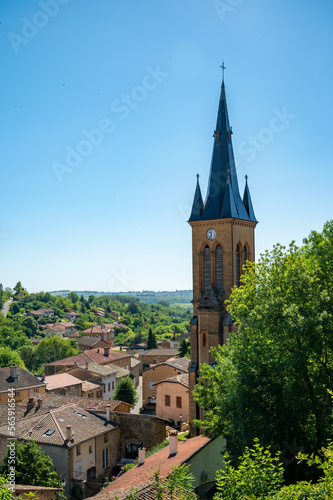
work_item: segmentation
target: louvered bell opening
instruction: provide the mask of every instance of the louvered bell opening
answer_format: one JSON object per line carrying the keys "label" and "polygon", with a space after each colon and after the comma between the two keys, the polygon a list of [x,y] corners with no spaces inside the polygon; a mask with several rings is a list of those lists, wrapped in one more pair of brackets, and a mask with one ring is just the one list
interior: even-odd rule
{"label": "louvered bell opening", "polygon": [[203,270],[204,286],[204,290],[207,290],[211,284],[211,256],[209,247],[206,246],[204,249],[203,256]]}
{"label": "louvered bell opening", "polygon": [[216,290],[219,294],[224,292],[224,286],[223,265],[223,253],[221,245],[216,246],[216,263],[215,261],[216,267]]}
{"label": "louvered bell opening", "polygon": [[237,245],[236,250],[236,286],[239,287],[240,285],[240,249],[239,245]]}

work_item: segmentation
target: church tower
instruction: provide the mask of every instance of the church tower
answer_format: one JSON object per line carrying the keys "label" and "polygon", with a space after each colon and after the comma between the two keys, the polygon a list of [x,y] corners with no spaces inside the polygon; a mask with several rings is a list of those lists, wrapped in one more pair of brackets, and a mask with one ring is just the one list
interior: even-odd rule
{"label": "church tower", "polygon": [[[213,137],[214,141],[208,188],[205,202],[203,202],[198,175],[191,215],[188,222],[192,228],[193,296],[193,317],[191,321],[191,360],[189,377],[190,415],[190,423],[195,419],[203,418],[202,412],[196,404],[192,395],[192,391],[200,372],[200,364],[214,362],[210,349],[226,342],[232,327],[231,318],[225,307],[225,300],[229,299],[233,286],[239,286],[245,260],[254,260],[254,230],[257,223],[252,204],[246,176],[246,181],[243,200],[240,196],[232,144],[232,129],[229,123],[224,80],[223,78],[219,104],[217,122]],[[193,435],[194,430],[191,425]]]}

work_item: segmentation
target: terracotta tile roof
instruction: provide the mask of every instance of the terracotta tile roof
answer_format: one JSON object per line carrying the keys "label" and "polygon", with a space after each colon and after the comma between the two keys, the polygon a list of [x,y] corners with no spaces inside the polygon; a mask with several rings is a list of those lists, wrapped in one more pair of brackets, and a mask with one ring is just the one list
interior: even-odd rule
{"label": "terracotta tile roof", "polygon": [[46,366],[62,365],[69,366],[74,366],[76,362],[80,365],[84,365],[91,362],[99,364],[111,364],[113,361],[125,358],[130,358],[130,355],[123,352],[115,351],[109,348],[109,354],[106,356],[103,348],[98,348],[96,349],[87,350],[82,353],[65,358],[46,364]]}
{"label": "terracotta tile roof", "polygon": [[165,363],[169,365],[173,366],[186,372],[188,372],[190,361],[190,359],[188,358],[184,357],[182,358],[172,358],[168,359]]}
{"label": "terracotta tile roof", "polygon": [[[123,488],[114,492],[108,492],[103,495],[104,489],[99,494],[99,500],[125,500],[131,497],[135,491],[135,495],[136,500],[156,500],[158,497],[162,500],[179,500],[188,498],[184,489],[180,487],[176,487],[173,491],[172,496],[167,491],[163,491],[161,496],[160,490],[157,490],[156,486],[149,481],[146,481],[140,485]],[[191,498],[200,498],[193,493]],[[160,478],[162,482],[166,478]],[[91,500],[95,497],[91,497]]]}
{"label": "terracotta tile roof", "polygon": [[[110,405],[110,411],[117,411],[118,405],[127,404],[120,401],[110,401],[97,398],[86,398],[75,396],[67,396],[51,393],[38,394],[38,397],[34,397],[34,406],[29,405],[29,397],[16,405],[15,410],[15,416],[16,420],[29,419],[33,417],[47,413],[50,409],[59,408],[70,404],[74,404],[92,413],[106,413],[106,406]],[[7,421],[8,415],[8,404],[0,403],[0,422],[2,423]],[[42,404],[40,408],[37,405],[37,400],[40,399]]]}
{"label": "terracotta tile roof", "polygon": [[68,327],[75,327],[76,329],[76,325],[71,322],[69,322],[63,321],[63,322],[56,324],[58,325]]}
{"label": "terracotta tile roof", "polygon": [[140,361],[138,359],[132,358],[131,359],[131,368],[133,368],[138,365],[140,365]]}
{"label": "terracotta tile roof", "polygon": [[9,389],[13,389],[17,390],[26,388],[31,387],[40,387],[46,385],[41,380],[27,370],[21,367],[17,367],[18,379],[13,379],[10,375],[10,367],[2,367],[0,370],[0,392],[7,391]]}
{"label": "terracotta tile roof", "polygon": [[45,377],[45,381],[47,384],[46,388],[48,389],[46,390],[52,390],[64,387],[72,386],[82,384],[81,380],[67,373],[63,372],[64,373],[60,373],[53,375],[47,376]]}
{"label": "terracotta tile roof", "polygon": [[108,343],[101,339],[102,338],[98,338],[87,336],[83,336],[78,339],[78,343],[81,345],[86,346],[93,346],[98,343],[102,343],[104,345],[100,347],[108,347]]}
{"label": "terracotta tile roof", "polygon": [[114,481],[103,490],[96,495],[96,500],[102,500],[110,498],[109,494],[128,487],[137,486],[145,482],[152,477],[154,471],[160,469],[160,474],[162,477],[166,477],[172,472],[172,468],[180,465],[186,462],[210,441],[210,438],[202,436],[197,436],[184,441],[178,441],[178,452],[174,455],[170,456],[169,453],[169,446],[168,446],[148,457],[143,465],[136,465],[131,469]]}
{"label": "terracotta tile roof", "polygon": [[87,392],[91,390],[98,389],[105,384],[97,383],[95,380],[94,382],[87,380],[84,381],[82,381],[82,392]]}
{"label": "terracotta tile roof", "polygon": [[145,351],[139,355],[143,356],[163,356],[170,355],[170,358],[176,356],[178,353],[178,349],[164,348],[159,348],[157,349],[153,349]]}
{"label": "terracotta tile roof", "polygon": [[[34,439],[39,443],[52,444],[71,448],[79,443],[86,441],[94,437],[105,433],[118,427],[116,423],[110,423],[92,414],[76,405],[61,406],[63,407],[48,410],[47,413],[33,417],[16,421],[15,436],[19,439]],[[8,429],[8,425],[0,426],[0,435],[5,436],[10,436]],[[71,441],[66,439],[66,427],[71,425],[72,435]]]}
{"label": "terracotta tile roof", "polygon": [[157,382],[153,384],[155,386],[159,384],[167,382],[172,383],[179,383],[187,388],[189,388],[189,376],[187,372],[186,374],[182,374],[167,378],[161,381]]}
{"label": "terracotta tile roof", "polygon": [[[94,373],[104,376],[106,376],[117,372],[118,368],[117,366],[113,365],[100,365],[93,363],[89,363],[88,366],[88,370]],[[80,368],[82,368],[86,369],[86,365],[84,366],[80,366]]]}

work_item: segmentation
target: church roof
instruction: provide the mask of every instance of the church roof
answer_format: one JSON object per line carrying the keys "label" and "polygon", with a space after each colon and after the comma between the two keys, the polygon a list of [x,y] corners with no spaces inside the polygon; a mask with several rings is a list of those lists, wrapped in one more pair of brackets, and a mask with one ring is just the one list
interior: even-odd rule
{"label": "church roof", "polygon": [[247,183],[245,188],[244,199],[242,200],[239,191],[236,168],[234,157],[232,141],[232,129],[229,122],[224,81],[222,83],[216,127],[214,133],[214,142],[207,195],[204,203],[203,203],[198,179],[191,214],[189,221],[220,219],[229,218],[256,221]]}

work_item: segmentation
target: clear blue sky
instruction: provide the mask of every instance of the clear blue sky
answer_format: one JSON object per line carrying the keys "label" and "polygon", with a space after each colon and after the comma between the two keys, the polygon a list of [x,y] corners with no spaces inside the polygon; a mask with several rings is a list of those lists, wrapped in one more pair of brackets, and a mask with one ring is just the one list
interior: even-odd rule
{"label": "clear blue sky", "polygon": [[333,102],[332,95],[333,3],[327,0],[318,3],[301,0],[181,0],[97,0],[3,0],[0,5],[1,61],[1,143],[0,282],[11,287],[19,280],[30,291],[62,289],[86,289],[111,291],[180,289],[191,288],[191,230],[187,222],[198,172],[204,196],[206,191],[221,80],[220,65],[223,59],[227,67],[225,77],[230,120],[241,193],[244,188],[244,175],[248,174],[253,204],[259,224],[256,230],[256,256],[278,242],[287,244],[294,239],[299,243],[312,229],[321,230],[325,221],[332,218],[333,152],[332,129]]}

